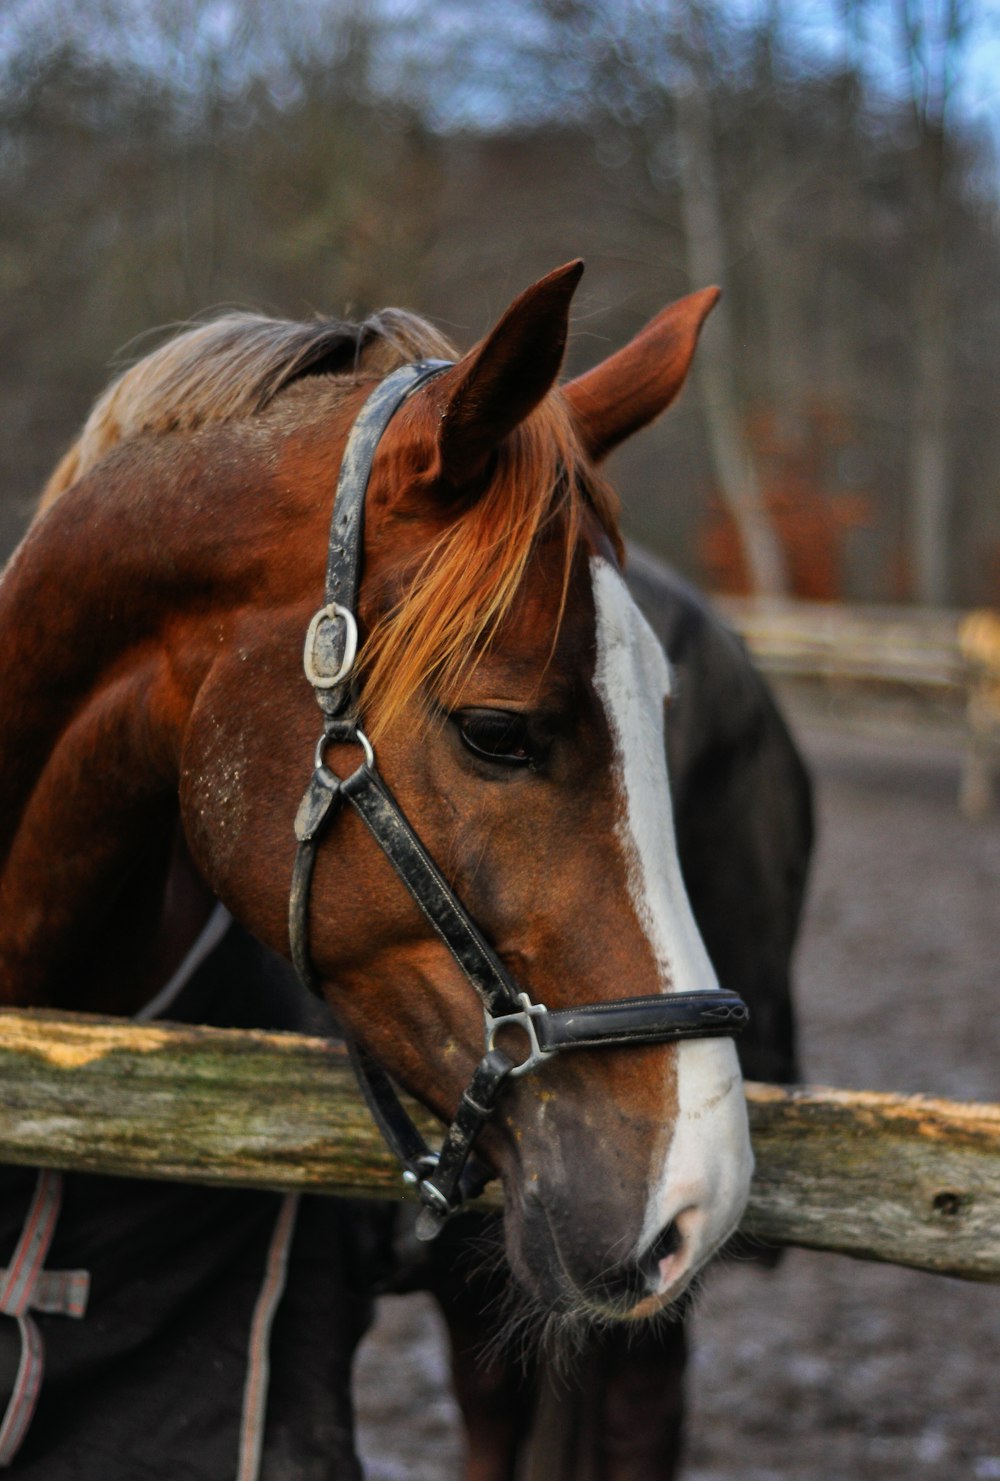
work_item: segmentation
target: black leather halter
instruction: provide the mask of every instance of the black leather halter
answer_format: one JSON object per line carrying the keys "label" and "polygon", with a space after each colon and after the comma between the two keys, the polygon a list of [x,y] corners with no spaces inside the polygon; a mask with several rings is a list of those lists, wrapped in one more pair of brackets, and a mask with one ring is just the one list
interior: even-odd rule
{"label": "black leather halter", "polygon": [[[566,1049],[652,1044],[738,1034],[748,1022],[748,1009],[738,994],[716,989],[626,999],[553,1011],[531,999],[510,974],[442,876],[377,771],[373,750],[361,727],[358,699],[352,676],[357,649],[356,612],[361,570],[365,495],[377,446],[393,414],[414,391],[449,367],[450,362],[432,361],[406,366],[387,377],[368,398],[349,436],[340,470],[332,520],[324,605],[311,621],[305,641],[304,669],[325,717],[312,775],[294,822],[298,843],[288,907],[292,960],[307,986],[319,990],[307,943],[310,887],[319,844],[337,811],[346,801],[355,809],[480,998],[485,1017],[485,1050],[437,1154],[431,1150],[409,1117],[384,1070],[360,1045],[351,1045],[352,1060],[368,1105],[386,1140],[403,1165],[403,1179],[415,1186],[423,1204],[416,1231],[421,1239],[433,1238],[447,1217],[484,1186],[493,1174],[471,1157],[474,1141],[494,1110],[505,1080],[527,1073]],[[323,759],[328,744],[358,744],[364,756],[356,770],[344,779],[332,772]],[[514,1024],[523,1031],[530,1049],[520,1063],[495,1045],[498,1031]]]}

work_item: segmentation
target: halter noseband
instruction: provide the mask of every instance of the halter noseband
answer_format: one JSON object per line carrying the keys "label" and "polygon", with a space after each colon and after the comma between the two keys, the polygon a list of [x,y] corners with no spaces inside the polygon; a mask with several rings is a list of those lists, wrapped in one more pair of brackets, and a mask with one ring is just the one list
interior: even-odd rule
{"label": "halter noseband", "polygon": [[[738,1035],[748,1022],[748,1008],[736,993],[719,990],[661,994],[552,1011],[531,999],[510,974],[442,876],[376,769],[373,749],[361,727],[352,673],[357,650],[357,602],[360,582],[365,496],[376,448],[392,416],[412,393],[451,366],[449,361],[427,361],[401,368],[382,381],[364,404],[347,441],[339,474],[331,527],[324,605],[312,618],[306,638],[303,667],[325,717],[312,775],[295,819],[297,847],[289,901],[289,929],[292,960],[306,985],[320,991],[307,946],[310,884],[319,845],[334,816],[346,801],[355,809],[480,998],[485,1017],[485,1050],[438,1152],[432,1152],[411,1119],[384,1070],[360,1044],[349,1044],[352,1062],[373,1117],[404,1169],[403,1180],[415,1185],[423,1206],[417,1224],[417,1237],[430,1240],[467,1198],[478,1193],[493,1174],[471,1156],[475,1139],[492,1114],[505,1081],[524,1074],[566,1049],[678,1042],[687,1039]],[[344,779],[324,763],[328,744],[356,743],[364,754],[360,766]],[[530,1051],[520,1063],[495,1045],[499,1029],[514,1024],[526,1034]]]}

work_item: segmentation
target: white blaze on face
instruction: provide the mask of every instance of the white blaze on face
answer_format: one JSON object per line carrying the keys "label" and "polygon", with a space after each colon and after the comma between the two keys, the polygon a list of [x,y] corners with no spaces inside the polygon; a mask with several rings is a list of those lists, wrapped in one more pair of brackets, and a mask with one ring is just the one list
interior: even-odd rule
{"label": "white blaze on face", "polygon": [[[671,672],[660,643],[638,609],[618,571],[604,558],[594,557],[591,568],[596,615],[597,659],[593,684],[604,706],[614,748],[614,763],[622,811],[616,827],[625,862],[630,898],[655,960],[663,991],[696,991],[719,987],[687,900],[676,849],[664,745],[664,702],[670,690]],[[734,1045],[729,1039],[687,1041],[677,1047],[677,1121],[662,1169],[655,1173],[637,1251],[649,1245],[674,1219],[685,1238],[685,1249],[661,1263],[663,1291],[682,1279],[726,1237],[739,1218],[746,1199],[752,1167],[740,1073]]]}

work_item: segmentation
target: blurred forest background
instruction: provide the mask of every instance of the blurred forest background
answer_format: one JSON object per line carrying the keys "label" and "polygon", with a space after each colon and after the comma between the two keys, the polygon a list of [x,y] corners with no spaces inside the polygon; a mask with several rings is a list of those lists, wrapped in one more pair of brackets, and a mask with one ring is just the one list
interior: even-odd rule
{"label": "blurred forest background", "polygon": [[114,368],[154,345],[150,332],[219,306],[356,315],[392,302],[430,314],[465,348],[531,278],[577,254],[588,259],[569,362],[581,370],[615,348],[669,298],[716,280],[727,292],[703,339],[696,384],[670,418],[619,456],[628,528],[708,585],[868,601],[1000,603],[1000,195],[996,136],[964,101],[963,80],[975,49],[1000,41],[1000,17],[988,0],[732,0],[716,4],[649,0],[164,0],[4,0],[0,19],[0,555],[14,545],[42,482]]}

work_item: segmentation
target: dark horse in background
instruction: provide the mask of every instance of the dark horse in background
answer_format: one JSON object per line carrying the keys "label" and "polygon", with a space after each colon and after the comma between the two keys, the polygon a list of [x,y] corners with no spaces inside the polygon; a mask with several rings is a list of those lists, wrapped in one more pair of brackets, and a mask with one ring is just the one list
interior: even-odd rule
{"label": "dark horse in background", "polygon": [[[310,947],[327,1008],[288,985],[286,908],[294,815],[316,726],[298,655],[321,583],[331,496],[347,432],[373,385],[401,363],[452,352],[422,320],[391,312],[357,326],[229,319],[184,334],[128,372],[100,401],[0,586],[4,689],[0,731],[0,986],[3,1002],[171,1016],[223,1024],[331,1029],[327,1010],[407,1089],[447,1118],[477,1057],[482,1018],[450,961],[353,817],[345,816],[317,866]],[[675,577],[633,555],[627,595],[613,498],[596,467],[610,449],[668,405],[682,386],[712,291],[680,301],[601,367],[556,390],[576,265],[523,293],[480,345],[410,401],[379,448],[369,492],[361,605],[364,700],[384,775],[502,958],[550,1008],[716,985],[697,921],[723,984],[743,991],[758,1016],[746,1060],[753,1074],[784,1079],[794,1067],[787,973],[809,846],[808,787],[782,724],[739,647]],[[10,1172],[3,1197],[0,1371],[12,1396],[0,1432],[0,1459],[25,1477],[355,1477],[348,1374],[375,1284],[424,1282],[438,1293],[453,1333],[458,1394],[471,1427],[470,1477],[511,1475],[537,1375],[479,1351],[491,1325],[476,1309],[496,1281],[463,1255],[459,1219],[416,1270],[405,1266],[393,1212],[312,1199]],[[567,1056],[510,1087],[478,1150],[505,1182],[505,1253],[539,1320],[579,1332],[595,1317],[605,1328],[576,1382],[592,1428],[586,1460],[562,1448],[563,1475],[669,1475],[679,1431],[680,1329],[646,1320],[671,1306],[739,1219],[749,1176],[745,1118],[731,1043],[718,1040]],[[678,851],[663,766],[665,696]]]}

